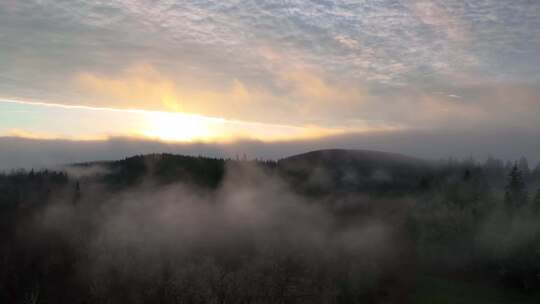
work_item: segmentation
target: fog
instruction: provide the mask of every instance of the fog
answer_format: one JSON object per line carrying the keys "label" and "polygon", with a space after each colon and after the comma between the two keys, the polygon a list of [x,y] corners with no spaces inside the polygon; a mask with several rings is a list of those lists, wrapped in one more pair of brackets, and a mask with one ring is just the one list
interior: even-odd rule
{"label": "fog", "polygon": [[139,139],[117,138],[101,141],[40,140],[9,137],[0,137],[0,169],[7,170],[21,168],[39,168],[55,166],[69,163],[119,159],[137,154],[158,153],[166,152],[188,155],[233,158],[245,156],[251,159],[276,159],[312,150],[335,148],[376,150],[399,153],[423,158],[438,159],[451,157],[463,159],[472,157],[481,160],[491,156],[508,160],[515,160],[525,155],[533,165],[540,160],[540,140],[540,131],[532,129],[503,129],[491,128],[465,131],[451,130],[377,132],[334,136],[311,140],[272,142],[266,142],[243,140],[227,143],[169,143]]}
{"label": "fog", "polygon": [[[540,191],[540,171],[524,170],[522,176],[517,166],[506,167],[495,160],[482,165],[467,161],[432,164],[417,173],[428,172],[430,177],[418,179],[419,185],[403,183],[403,179],[422,177],[402,174],[387,162],[400,160],[411,166],[423,166],[426,162],[390,154],[333,150],[315,153],[319,158],[299,157],[310,169],[285,161],[273,162],[238,161],[168,155],[150,155],[107,164],[98,163],[64,167],[67,173],[32,171],[1,175],[0,234],[0,298],[15,303],[149,303],[417,303],[413,299],[452,295],[452,290],[435,288],[431,275],[451,286],[464,284],[460,292],[468,293],[482,286],[489,286],[489,294],[515,292],[534,296],[539,283]],[[223,165],[218,184],[213,183],[212,164]],[[340,161],[327,168],[318,161],[323,156]],[[510,172],[517,177],[513,186],[505,181]],[[193,173],[204,173],[205,183],[196,183],[201,177]],[[468,303],[477,303],[478,298],[468,297]],[[169,171],[159,171],[164,167],[177,166]],[[527,189],[538,194],[527,197]],[[174,179],[161,179],[171,173]],[[353,166],[353,155],[360,162]],[[369,170],[365,163],[376,164]]]}
{"label": "fog", "polygon": [[[356,216],[354,220],[338,220],[335,211],[346,206],[329,205],[327,200],[308,199],[293,192],[284,181],[250,163],[229,163],[222,185],[213,192],[181,183],[159,186],[149,176],[138,186],[125,191],[109,191],[101,184],[85,178],[100,173],[99,167],[89,167],[87,172],[77,171],[81,186],[81,199],[74,204],[70,192],[57,194],[49,204],[19,225],[19,241],[39,256],[43,253],[58,255],[58,262],[73,263],[75,283],[69,283],[77,296],[84,295],[89,302],[109,301],[113,303],[154,300],[205,303],[237,303],[253,301],[257,303],[298,302],[333,302],[343,288],[353,288],[346,292],[370,298],[382,288],[390,293],[382,298],[395,298],[408,289],[414,277],[413,249],[398,231],[403,224],[403,201],[386,202],[386,207]],[[355,202],[354,209],[370,204],[367,197],[348,197]],[[45,293],[46,286],[35,286],[28,294]],[[68,284],[57,278],[50,286]],[[379,282],[393,281],[390,286],[380,287]],[[54,268],[54,258],[50,255],[48,265]],[[69,293],[58,300],[71,299]],[[408,255],[411,259],[399,260]]]}

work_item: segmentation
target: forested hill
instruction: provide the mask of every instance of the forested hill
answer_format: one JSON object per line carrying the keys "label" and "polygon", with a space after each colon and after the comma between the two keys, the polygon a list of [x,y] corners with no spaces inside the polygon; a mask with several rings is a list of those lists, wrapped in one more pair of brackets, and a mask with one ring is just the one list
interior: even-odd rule
{"label": "forested hill", "polygon": [[[83,179],[98,179],[112,187],[123,188],[133,186],[150,179],[161,184],[180,182],[213,189],[219,186],[228,167],[232,168],[247,164],[255,166],[269,173],[280,176],[296,190],[304,194],[315,195],[367,192],[371,193],[400,195],[411,192],[421,192],[439,187],[443,184],[465,182],[469,184],[474,183],[476,187],[488,187],[496,189],[503,189],[508,176],[514,164],[491,158],[482,163],[471,160],[456,161],[451,159],[438,161],[429,161],[399,154],[365,150],[320,150],[292,156],[276,161],[237,159],[224,159],[167,154],[154,154],[135,156],[116,161],[79,164],[70,167],[95,174],[83,174]],[[540,167],[531,170],[523,159],[517,164],[525,179],[535,187],[540,180]]]}
{"label": "forested hill", "polygon": [[531,169],[525,159],[508,163],[492,158],[484,162],[447,160],[432,162],[395,154],[371,151],[325,150],[297,155],[275,161],[197,157],[167,154],[140,155],[116,161],[74,164],[57,171],[22,171],[0,174],[0,303],[239,303],[297,303],[538,303],[540,285],[540,167]]}
{"label": "forested hill", "polygon": [[458,161],[450,159],[437,162],[424,160],[399,154],[365,150],[345,150],[333,149],[314,151],[287,157],[277,161],[250,160],[244,159],[225,159],[167,154],[152,154],[135,156],[115,161],[96,162],[75,164],[65,167],[65,172],[45,171],[19,171],[0,175],[0,187],[5,190],[1,196],[20,197],[26,192],[23,188],[41,189],[48,195],[52,188],[62,184],[93,182],[100,182],[114,189],[122,189],[134,186],[148,180],[158,184],[185,183],[205,188],[214,189],[220,185],[228,168],[232,168],[247,164],[258,167],[268,173],[280,176],[296,190],[305,194],[316,195],[363,192],[382,194],[399,194],[431,190],[446,185],[465,182],[474,186],[502,190],[514,165],[521,171],[525,182],[536,188],[540,182],[540,165],[533,169],[529,168],[525,159],[515,163],[508,163],[492,158],[482,163],[471,160]]}
{"label": "forested hill", "polygon": [[[84,174],[85,178],[98,179],[113,187],[123,188],[135,185],[149,179],[162,184],[181,182],[204,187],[215,188],[220,184],[228,167],[247,165],[255,166],[269,173],[278,175],[283,178],[298,190],[309,194],[323,194],[327,192],[390,191],[409,191],[414,190],[421,186],[422,180],[431,174],[434,167],[426,161],[402,155],[382,152],[362,150],[321,150],[292,156],[276,161],[219,159],[168,154],[155,154],[135,156],[118,161],[75,164],[69,168],[82,171],[95,172],[95,174]],[[92,170],[97,167],[102,170]]]}
{"label": "forested hill", "polygon": [[356,192],[363,191],[392,192],[413,191],[418,189],[421,185],[423,180],[434,173],[435,166],[427,161],[399,154],[365,150],[347,150],[334,149],[330,150],[320,150],[292,156],[278,161],[278,166],[283,175],[296,186],[310,193],[341,192]]}

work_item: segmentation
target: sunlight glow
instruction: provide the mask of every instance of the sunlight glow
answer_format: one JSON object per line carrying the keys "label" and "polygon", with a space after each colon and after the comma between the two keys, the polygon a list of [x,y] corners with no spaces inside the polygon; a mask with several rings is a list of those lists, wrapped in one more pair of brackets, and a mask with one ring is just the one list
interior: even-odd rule
{"label": "sunlight glow", "polygon": [[196,115],[190,115],[178,113],[152,112],[145,112],[144,117],[146,121],[146,124],[141,132],[142,136],[168,141],[182,141],[207,140],[215,138],[218,134],[212,131],[211,127],[216,121],[212,119]]}
{"label": "sunlight glow", "polygon": [[[147,110],[98,107],[82,105],[69,105],[47,102],[0,98],[0,121],[4,121],[4,125],[0,127],[0,136],[11,136],[31,138],[83,140],[102,140],[113,137],[131,137],[171,142],[230,142],[238,140],[276,141],[310,139],[339,134],[343,134],[345,130],[341,128],[324,128],[310,125],[300,126],[276,124],[269,124],[260,122],[235,120],[176,112],[151,111]],[[20,128],[20,121],[28,121],[24,128]],[[63,117],[63,123],[58,123],[58,117]],[[360,130],[367,130],[370,128],[361,128]]]}

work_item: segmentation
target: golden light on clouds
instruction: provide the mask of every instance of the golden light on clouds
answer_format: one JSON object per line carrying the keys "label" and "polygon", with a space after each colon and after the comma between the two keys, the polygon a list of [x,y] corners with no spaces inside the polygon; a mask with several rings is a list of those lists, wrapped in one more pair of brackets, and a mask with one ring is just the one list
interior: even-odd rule
{"label": "golden light on clouds", "polygon": [[91,96],[96,100],[90,104],[114,105],[118,108],[138,109],[141,116],[140,127],[130,131],[138,136],[166,141],[227,141],[243,139],[270,141],[306,139],[335,135],[347,132],[370,131],[366,126],[341,128],[316,125],[303,123],[300,117],[313,115],[318,116],[362,101],[365,95],[359,88],[329,81],[322,72],[298,59],[292,59],[270,48],[263,48],[260,53],[269,70],[273,75],[273,80],[281,93],[272,92],[261,87],[247,85],[238,79],[232,79],[229,84],[223,84],[218,88],[207,81],[194,79],[188,75],[169,75],[148,64],[138,64],[112,75],[84,72],[76,75],[76,85],[83,90],[86,96]]}
{"label": "golden light on clouds", "polygon": [[[386,125],[356,120],[353,124],[328,124],[323,120],[326,115],[356,106],[365,101],[367,94],[357,86],[335,81],[320,70],[298,58],[292,58],[270,48],[260,49],[262,61],[271,72],[275,90],[270,90],[253,82],[247,83],[235,78],[217,85],[204,78],[199,79],[182,71],[175,75],[169,74],[149,64],[137,64],[113,73],[81,72],[74,75],[74,84],[80,92],[80,102],[73,100],[64,105],[46,102],[21,102],[36,106],[61,108],[69,112],[63,117],[72,117],[74,111],[80,119],[73,118],[69,129],[60,127],[54,130],[45,130],[49,137],[80,139],[100,139],[115,136],[123,136],[149,138],[163,141],[204,142],[246,140],[275,141],[311,139],[351,132],[361,132],[388,129]],[[31,133],[43,133],[36,128],[32,130],[19,130]]]}
{"label": "golden light on clouds", "polygon": [[365,94],[358,86],[347,86],[341,83],[330,82],[324,70],[317,66],[307,63],[300,57],[291,55],[268,46],[258,48],[259,54],[265,64],[267,69],[272,73],[274,78],[279,82],[291,88],[291,94],[294,99],[301,100],[318,105],[331,102],[337,104],[343,105],[343,103],[356,102],[361,102]]}
{"label": "golden light on clouds", "polygon": [[294,126],[221,119],[189,114],[164,112],[142,111],[143,117],[141,129],[137,130],[136,134],[143,137],[165,141],[204,142],[224,142],[247,139],[252,140],[269,141],[298,140],[316,138],[344,133],[345,129],[333,128],[323,128],[312,126]]}
{"label": "golden light on clouds", "polygon": [[[309,139],[344,133],[346,129],[336,128],[324,128],[310,125],[302,126],[274,124],[226,119],[174,112],[154,111],[135,109],[124,109],[71,105],[16,100],[0,99],[0,103],[11,104],[17,113],[32,113],[38,118],[25,128],[19,128],[7,125],[6,130],[0,129],[0,134],[20,137],[50,139],[56,138],[78,140],[98,140],[113,137],[131,137],[176,142],[228,142],[238,140],[250,140],[273,141]],[[62,124],[56,123],[59,115],[65,118]]]}
{"label": "golden light on clouds", "polygon": [[119,77],[110,77],[89,73],[82,73],[77,76],[76,80],[77,84],[91,92],[97,99],[101,99],[107,102],[113,100],[116,104],[123,102],[136,108],[143,106],[153,106],[162,107],[169,110],[181,111],[182,100],[177,91],[175,84],[163,77],[155,70],[151,66],[145,65],[139,65],[129,70]]}
{"label": "golden light on clouds", "polygon": [[16,137],[32,139],[54,139],[58,138],[55,135],[42,132],[30,132],[23,129],[17,128],[12,128],[6,131],[3,135],[5,136],[12,137]]}
{"label": "golden light on clouds", "polygon": [[291,58],[266,48],[260,51],[261,61],[271,75],[272,89],[253,82],[248,83],[236,78],[217,84],[203,78],[199,79],[185,71],[172,75],[158,69],[154,65],[144,64],[135,65],[113,74],[103,74],[92,72],[81,72],[75,76],[75,84],[89,104],[101,106],[109,106],[184,113],[268,123],[303,124],[302,117],[320,117],[347,107],[363,103],[367,95],[359,86],[335,81],[330,79],[320,70],[296,58]]}
{"label": "golden light on clouds", "polygon": [[188,83],[173,80],[170,76],[159,71],[151,65],[145,64],[140,64],[131,67],[117,75],[104,75],[86,72],[78,74],[75,79],[75,83],[84,93],[92,98],[93,104],[114,105],[118,107],[124,107],[187,113],[211,113],[215,114],[228,108],[233,108],[246,105],[251,97],[246,85],[234,78],[228,87],[218,89],[207,83],[203,83],[192,80]]}

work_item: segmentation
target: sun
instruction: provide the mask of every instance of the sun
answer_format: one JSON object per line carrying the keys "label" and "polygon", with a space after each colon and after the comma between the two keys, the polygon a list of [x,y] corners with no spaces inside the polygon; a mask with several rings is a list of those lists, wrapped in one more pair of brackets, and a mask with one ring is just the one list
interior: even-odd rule
{"label": "sun", "polygon": [[189,142],[197,140],[207,140],[217,136],[212,130],[212,125],[215,124],[212,119],[196,115],[177,113],[155,112],[147,112],[144,114],[145,122],[141,132],[145,136],[151,138],[155,138],[166,141],[184,141]]}

